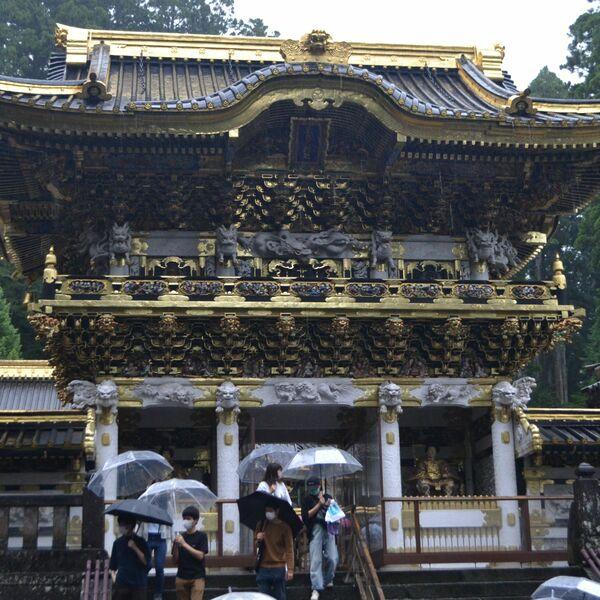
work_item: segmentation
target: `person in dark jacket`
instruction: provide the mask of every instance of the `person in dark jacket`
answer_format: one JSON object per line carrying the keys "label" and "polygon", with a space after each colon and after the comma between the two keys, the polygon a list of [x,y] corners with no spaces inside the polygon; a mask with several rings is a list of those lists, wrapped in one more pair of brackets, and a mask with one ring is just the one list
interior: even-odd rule
{"label": "person in dark jacket", "polygon": [[109,566],[114,583],[113,592],[113,600],[146,600],[147,592],[147,577],[151,564],[151,558],[149,549],[145,540],[134,533],[136,522],[132,517],[119,516],[118,521],[120,537],[115,540],[113,544]]}
{"label": "person in dark jacket", "polygon": [[328,494],[323,494],[319,478],[309,478],[306,483],[308,495],[304,499],[302,505],[302,518],[307,529],[309,544],[310,572],[312,591],[311,600],[317,600],[324,589],[333,587],[333,581],[338,560],[338,554],[335,536],[328,532],[325,516],[332,498]]}

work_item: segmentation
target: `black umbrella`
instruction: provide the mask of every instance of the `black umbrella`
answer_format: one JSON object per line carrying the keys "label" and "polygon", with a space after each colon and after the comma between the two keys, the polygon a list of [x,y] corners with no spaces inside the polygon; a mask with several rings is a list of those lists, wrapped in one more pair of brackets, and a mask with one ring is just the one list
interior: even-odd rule
{"label": "black umbrella", "polygon": [[117,516],[124,516],[133,518],[138,521],[160,524],[172,526],[174,522],[166,511],[145,501],[137,499],[127,499],[114,504],[104,511],[105,513]]}
{"label": "black umbrella", "polygon": [[293,536],[296,537],[303,527],[303,523],[288,502],[266,493],[257,491],[236,501],[239,509],[240,522],[254,531],[259,523],[265,520],[265,510],[267,506],[278,509],[278,518],[288,524],[291,528]]}

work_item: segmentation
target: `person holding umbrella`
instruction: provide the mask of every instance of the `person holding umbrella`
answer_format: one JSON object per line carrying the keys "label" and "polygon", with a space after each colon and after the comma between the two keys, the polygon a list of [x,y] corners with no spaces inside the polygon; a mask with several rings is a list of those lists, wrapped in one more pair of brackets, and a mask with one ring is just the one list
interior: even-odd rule
{"label": "person holding umbrella", "polygon": [[109,567],[115,585],[113,595],[113,600],[145,600],[147,593],[147,577],[151,564],[150,552],[146,541],[134,533],[136,520],[133,516],[125,515],[118,515],[118,522],[120,537],[113,542]]}
{"label": "person holding umbrella", "polygon": [[302,519],[307,529],[309,544],[310,574],[312,589],[311,600],[318,600],[321,592],[326,588],[333,587],[333,581],[337,565],[338,557],[335,535],[328,532],[325,516],[332,499],[328,494],[324,495],[321,488],[320,481],[317,477],[310,477],[306,482],[308,494],[304,499],[302,505]]}
{"label": "person holding umbrella", "polygon": [[271,596],[277,600],[286,600],[286,581],[292,581],[294,573],[294,558],[293,535],[290,525],[279,518],[279,502],[274,498],[265,500],[265,517],[263,521],[258,523],[255,532],[255,538],[258,549],[258,554],[256,574],[256,579],[259,592]]}
{"label": "person holding umbrella", "polygon": [[263,480],[258,484],[257,491],[271,494],[278,498],[287,502],[292,506],[292,502],[287,487],[283,481],[282,472],[283,474],[283,467],[278,463],[269,463],[266,468]]}

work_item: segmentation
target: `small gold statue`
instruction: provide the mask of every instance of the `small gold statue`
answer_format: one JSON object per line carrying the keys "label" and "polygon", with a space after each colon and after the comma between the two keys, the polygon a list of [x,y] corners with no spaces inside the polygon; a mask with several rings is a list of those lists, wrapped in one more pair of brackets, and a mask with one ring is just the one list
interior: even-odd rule
{"label": "small gold statue", "polygon": [[426,455],[424,459],[416,459],[417,472],[411,479],[416,481],[417,492],[422,496],[430,497],[433,491],[440,492],[447,496],[452,496],[457,488],[459,483],[459,478],[451,472],[449,464],[444,460],[436,458],[437,452],[436,447],[428,447],[426,451]]}

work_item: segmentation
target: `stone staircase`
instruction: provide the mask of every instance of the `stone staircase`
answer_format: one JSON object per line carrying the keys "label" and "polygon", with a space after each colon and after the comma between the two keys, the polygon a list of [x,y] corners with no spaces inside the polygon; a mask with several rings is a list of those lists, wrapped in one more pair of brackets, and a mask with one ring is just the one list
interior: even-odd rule
{"label": "stone staircase", "polygon": [[[389,571],[379,573],[380,579],[386,600],[529,600],[531,594],[543,581],[558,575],[584,576],[582,570],[570,568],[507,568],[483,569]],[[254,574],[234,575],[219,574],[208,576],[204,599],[209,600],[227,592],[229,587],[237,591],[256,591]],[[344,583],[344,574],[338,574],[333,590],[324,592],[321,600],[360,600],[359,593],[353,585]],[[311,590],[309,576],[301,573],[288,586],[287,600],[309,600]],[[166,577],[165,600],[175,600],[174,578]]]}

